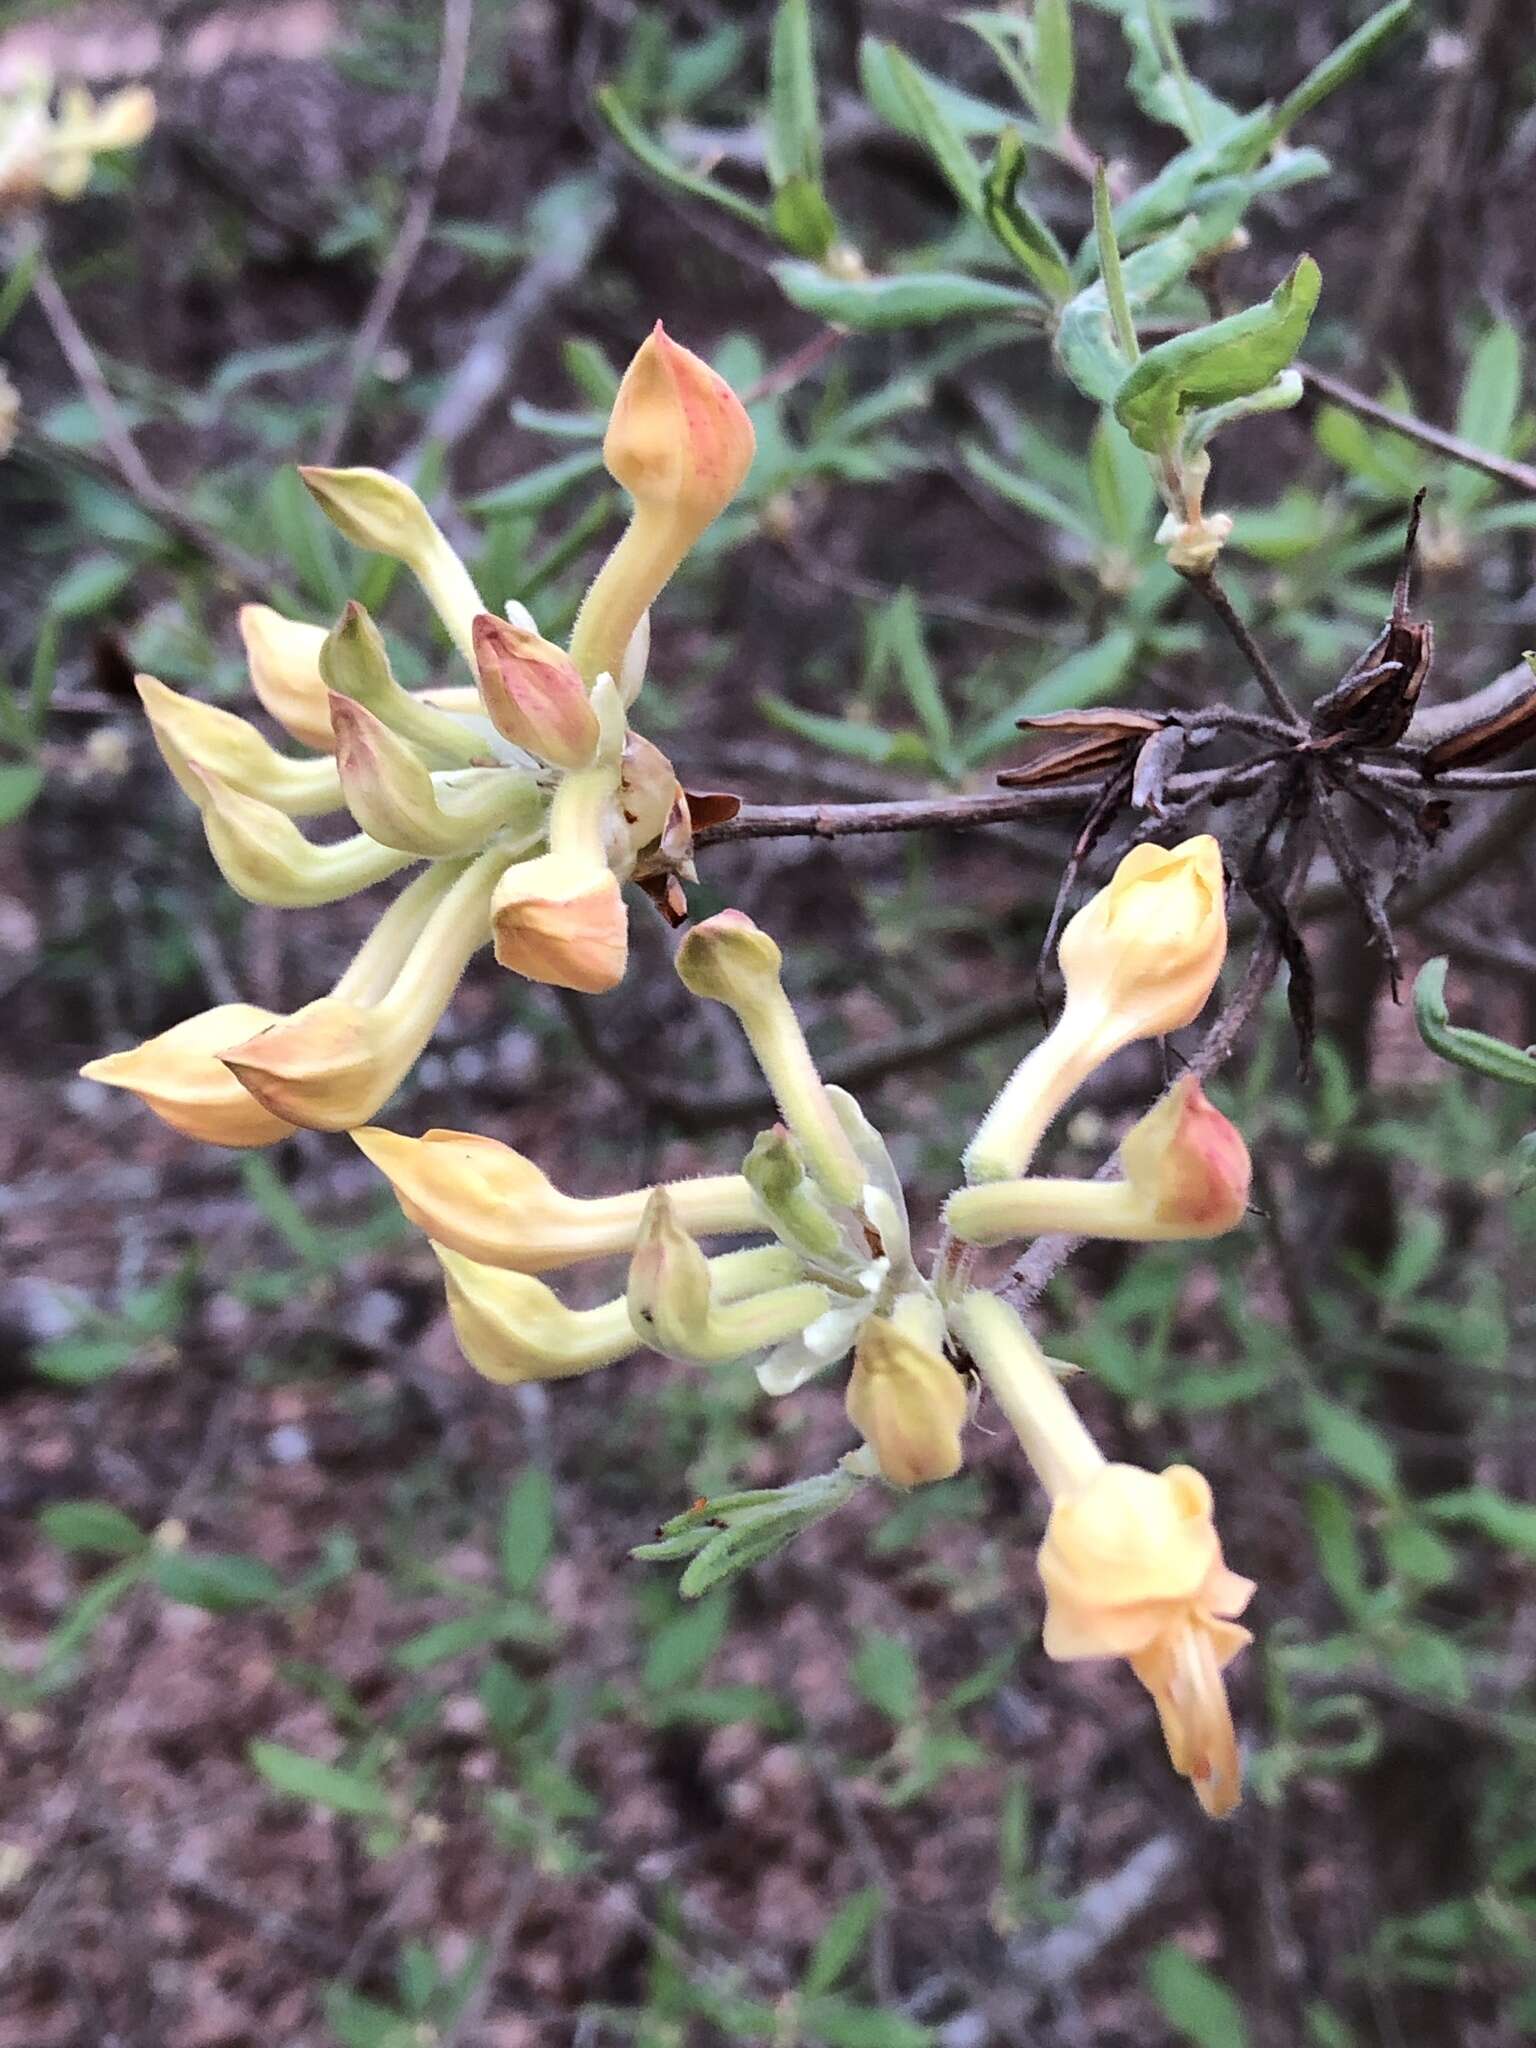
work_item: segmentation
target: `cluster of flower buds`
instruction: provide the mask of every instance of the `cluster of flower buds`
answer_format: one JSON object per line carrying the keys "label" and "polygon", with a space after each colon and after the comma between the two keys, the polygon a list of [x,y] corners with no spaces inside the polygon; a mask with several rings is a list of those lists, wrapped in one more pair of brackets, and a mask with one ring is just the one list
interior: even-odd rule
{"label": "cluster of flower buds", "polygon": [[[780,948],[744,914],[729,909],[689,930],[675,960],[686,987],[733,1010],[774,1096],[782,1120],[757,1138],[738,1172],[583,1201],[563,1194],[515,1150],[481,1137],[437,1130],[417,1140],[374,1128],[353,1133],[438,1253],[454,1327],[470,1363],[501,1382],[564,1377],[615,1363],[645,1346],[700,1366],[750,1360],[765,1391],[783,1396],[847,1358],[846,1413],[863,1442],[844,1465],[905,1489],[958,1471],[978,1376],[1013,1427],[1053,1503],[1039,1565],[1047,1596],[1046,1651],[1057,1658],[1125,1657],[1156,1700],[1172,1758],[1213,1814],[1229,1811],[1239,1792],[1236,1743],[1220,1673],[1248,1637],[1235,1622],[1253,1588],[1225,1568],[1205,1480],[1181,1465],[1159,1475],[1105,1460],[1076,1415],[1053,1368],[1010,1307],[970,1282],[967,1251],[923,1275],[914,1256],[902,1186],[885,1143],[847,1092],[823,1082],[782,984]],[[1059,951],[1068,994],[1058,1025],[1021,1063],[966,1152],[968,1184],[951,1195],[944,1214],[950,1241],[967,1248],[1057,1232],[1131,1240],[1210,1237],[1235,1227],[1246,1209],[1250,1164],[1240,1136],[1187,1076],[1129,1131],[1121,1147],[1122,1180],[1032,1179],[1026,1170],[1040,1138],[1077,1087],[1119,1048],[1190,1024],[1208,1001],[1227,949],[1223,876],[1216,842],[1203,836],[1170,851],[1139,846],[1067,928]],[[594,1307],[569,1308],[540,1275],[615,1254],[629,1258],[625,1291]],[[700,1238],[758,1239],[710,1254]]]}
{"label": "cluster of flower buds", "polygon": [[[588,993],[612,989],[626,970],[627,920],[620,884],[633,878],[676,920],[683,914],[681,879],[691,879],[692,812],[666,756],[628,726],[647,661],[650,606],[689,550],[740,487],[754,454],[751,422],[727,384],[658,326],[633,359],[618,391],[603,448],[608,470],[634,499],[631,521],[584,599],[567,650],[546,641],[520,606],[503,618],[485,611],[469,572],[414,492],[373,469],[301,471],[315,499],[347,539],[409,568],[470,672],[466,682],[413,692],[399,685],[375,622],[354,602],[330,630],[248,604],[240,619],[254,690],[268,714],[312,753],[303,759],[278,751],[249,721],[144,676],[137,683],[159,750],[180,788],[198,808],[212,855],[231,885],[250,901],[289,908],[327,904],[423,863],[331,990],[287,1017],[241,1003],[219,1005],[134,1048],[91,1062],[86,1076],[136,1092],[175,1129],[231,1147],[268,1145],[299,1127],[347,1131],[376,1115],[423,1050],[473,953],[490,941],[501,965],[535,980]],[[358,828],[353,836],[316,844],[294,821],[347,810]]]}
{"label": "cluster of flower buds", "polygon": [[41,69],[0,101],[0,215],[30,208],[47,197],[70,201],[85,191],[95,156],[103,152],[135,146],[147,137],[155,123],[155,100],[147,87],[128,87],[97,102],[84,87],[66,87],[55,97],[53,79]]}

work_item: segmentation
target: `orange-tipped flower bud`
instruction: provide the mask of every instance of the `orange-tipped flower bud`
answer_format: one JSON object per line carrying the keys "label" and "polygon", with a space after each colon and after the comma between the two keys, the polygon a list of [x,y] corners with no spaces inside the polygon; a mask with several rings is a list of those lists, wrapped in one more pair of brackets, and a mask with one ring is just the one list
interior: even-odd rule
{"label": "orange-tipped flower bud", "polygon": [[1240,1131],[1207,1099],[1196,1075],[1186,1075],[1127,1133],[1120,1150],[1128,1181],[1161,1231],[1181,1237],[1216,1237],[1238,1226],[1247,1210],[1252,1163]]}
{"label": "orange-tipped flower bud", "polygon": [[273,1012],[245,1003],[230,1003],[193,1016],[132,1049],[93,1060],[80,1070],[85,1078],[136,1093],[156,1115],[178,1132],[206,1143],[239,1148],[263,1147],[291,1134],[294,1127],[254,1100],[222,1062],[222,1053],[279,1020]]}
{"label": "orange-tipped flower bud", "polygon": [[1199,835],[1170,850],[1148,845],[1136,846],[1122,859],[1113,877],[1067,925],[1058,950],[1068,998],[1054,1029],[1020,1064],[972,1139],[965,1156],[967,1179],[973,1182],[998,1181],[1022,1173],[1051,1119],[1086,1077],[1114,1053],[1132,1042],[1178,1030],[1193,1021],[1210,997],[1228,945],[1220,848],[1211,835]]}
{"label": "orange-tipped flower bud", "polygon": [[600,738],[599,722],[578,669],[564,652],[538,635],[484,612],[474,621],[474,647],[482,700],[493,723],[502,735],[538,758],[570,771],[590,765]]}
{"label": "orange-tipped flower bud", "polygon": [[626,653],[652,602],[698,539],[739,490],[751,464],[756,442],[750,420],[729,386],[699,358],[672,340],[659,323],[630,363],[617,394],[604,445],[604,459],[611,473],[636,501],[633,521],[587,594],[573,631],[569,652],[587,683],[606,673],[623,682]]}
{"label": "orange-tipped flower bud", "polygon": [[628,917],[617,878],[605,867],[577,857],[552,853],[509,868],[497,890],[491,910],[496,960],[503,966],[534,981],[591,994],[607,992],[622,980],[627,962]]}
{"label": "orange-tipped flower bud", "polygon": [[753,459],[756,438],[748,415],[729,385],[699,357],[673,340],[659,320],[628,366],[615,399],[603,446],[604,461],[610,473],[641,506],[659,506],[676,515],[690,531],[686,547],[717,517],[742,486]]}

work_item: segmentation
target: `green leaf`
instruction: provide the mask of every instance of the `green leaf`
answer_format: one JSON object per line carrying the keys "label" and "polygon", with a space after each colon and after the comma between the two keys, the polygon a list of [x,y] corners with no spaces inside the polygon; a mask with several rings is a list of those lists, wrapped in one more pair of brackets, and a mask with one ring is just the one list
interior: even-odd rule
{"label": "green leaf", "polygon": [[695,1679],[714,1655],[724,1635],[729,1613],[728,1598],[721,1596],[686,1609],[669,1619],[650,1641],[642,1668],[641,1683],[648,1692],[665,1695]]}
{"label": "green leaf", "polygon": [[857,1690],[891,1721],[903,1726],[915,1720],[919,1712],[921,1692],[919,1671],[911,1652],[899,1637],[872,1631],[865,1635],[850,1667],[850,1677]]}
{"label": "green leaf", "polygon": [[1471,359],[1461,393],[1456,424],[1457,436],[1486,451],[1498,454],[1510,452],[1522,396],[1522,354],[1519,336],[1509,324],[1497,323],[1482,337]]}
{"label": "green leaf", "polygon": [[1089,480],[1103,538],[1126,554],[1134,556],[1146,542],[1158,493],[1147,461],[1108,409],[1102,412],[1090,442],[1088,465]]}
{"label": "green leaf", "polygon": [[1178,1946],[1166,1942],[1155,1949],[1147,1965],[1147,1981],[1151,1994],[1170,2024],[1195,2048],[1248,2048],[1249,2036],[1237,1999],[1213,1973]]}
{"label": "green leaf", "polygon": [[232,1613],[276,1603],[285,1598],[285,1585],[275,1572],[260,1560],[238,1554],[213,1552],[155,1551],[151,1561],[151,1578],[167,1598],[214,1613]]}
{"label": "green leaf", "polygon": [[[1097,545],[1101,536],[1086,513],[1078,507],[1067,502],[1030,476],[1006,465],[978,443],[961,443],[959,452],[967,467],[1010,503],[1091,545]],[[1144,473],[1147,468],[1139,454],[1136,459]]]}
{"label": "green leaf", "polygon": [[1423,1504],[1426,1513],[1436,1521],[1453,1526],[1472,1528],[1499,1546],[1536,1560],[1536,1505],[1517,1501],[1487,1487],[1475,1487],[1434,1497]]}
{"label": "green leaf", "polygon": [[1374,1427],[1351,1410],[1310,1390],[1302,1397],[1305,1422],[1316,1446],[1336,1467],[1383,1500],[1397,1497],[1399,1486],[1395,1455],[1389,1443]]}
{"label": "green leaf", "polygon": [[1415,0],[1394,0],[1381,8],[1327,57],[1282,101],[1272,117],[1270,139],[1279,140],[1293,124],[1346,82],[1372,58],[1378,49],[1412,20],[1415,12]]}
{"label": "green leaf", "polygon": [[1471,1674],[1466,1653],[1452,1637],[1430,1628],[1414,1627],[1393,1643],[1385,1658],[1392,1676],[1401,1684],[1417,1692],[1464,1703],[1471,1695]]}
{"label": "green leaf", "polygon": [[807,178],[797,175],[785,181],[775,192],[771,207],[772,227],[779,240],[795,255],[817,261],[823,259],[836,241],[837,224],[822,189]]}
{"label": "green leaf", "polygon": [[387,1818],[392,1810],[388,1792],[376,1780],[326,1764],[282,1744],[256,1739],[248,1745],[247,1754],[252,1764],[274,1789],[287,1796],[326,1808],[336,1813],[359,1818]]}
{"label": "green leaf", "polygon": [[512,1593],[526,1593],[537,1583],[553,1550],[555,1533],[554,1495],[549,1473],[541,1467],[529,1466],[512,1485],[504,1502],[500,1530],[500,1561],[504,1584]]}
{"label": "green leaf", "polygon": [[791,303],[835,325],[858,331],[873,332],[932,324],[945,319],[1041,309],[1037,294],[959,272],[931,272],[848,279],[832,278],[812,263],[782,260],[770,266],[779,285]]}
{"label": "green leaf", "polygon": [[34,763],[0,763],[0,828],[13,823],[29,809],[44,787],[44,770]]}
{"label": "green leaf", "polygon": [[46,596],[47,608],[54,617],[63,620],[88,618],[105,611],[135,578],[137,571],[134,564],[113,555],[98,553],[86,556],[71,566],[51,587]]}
{"label": "green leaf", "polygon": [[44,1509],[38,1517],[40,1527],[51,1540],[67,1551],[115,1556],[133,1556],[142,1551],[149,1539],[127,1514],[109,1503],[92,1501],[73,1501],[54,1504]]}
{"label": "green leaf", "polygon": [[874,725],[854,720],[840,720],[823,714],[806,711],[782,698],[763,693],[756,699],[758,706],[771,722],[835,753],[880,766],[903,762],[913,765],[929,765],[928,748],[912,734],[893,733]]}
{"label": "green leaf", "polygon": [[808,2002],[800,2015],[806,2035],[830,2048],[930,2048],[936,2037],[933,2030],[899,2013],[857,2005],[836,1998],[820,1997]]}
{"label": "green leaf", "polygon": [[768,174],[775,190],[798,178],[816,190],[822,177],[822,155],[812,23],[808,0],[782,0],[773,23],[769,60],[769,87],[766,149]]}
{"label": "green leaf", "polygon": [[1024,141],[1016,128],[1009,128],[1000,136],[981,188],[983,215],[992,232],[1053,303],[1062,303],[1070,297],[1072,283],[1069,259],[1053,232],[1017,190],[1026,168]]}
{"label": "green leaf", "polygon": [[[891,58],[902,55],[893,45],[867,34],[860,42],[858,56],[859,82],[870,105],[888,124],[913,140],[921,139],[906,96],[893,70]],[[1008,127],[1021,125],[1009,110],[963,91],[907,58],[908,71],[915,73],[929,100],[940,109],[947,123],[970,139],[996,136]],[[1041,130],[1030,130],[1030,140],[1045,140]]]}
{"label": "green leaf", "polygon": [[323,2001],[326,2021],[342,2048],[420,2048],[421,2034],[417,2024],[391,2008],[362,1996],[341,1985],[333,1985],[326,1988]]}
{"label": "green leaf", "polygon": [[475,1612],[447,1620],[408,1639],[394,1651],[394,1661],[401,1669],[420,1673],[436,1664],[498,1643],[511,1642],[542,1644],[550,1640],[554,1630],[537,1611],[499,1601]]}
{"label": "green leaf", "polygon": [[888,70],[906,104],[912,131],[931,153],[963,209],[977,219],[985,218],[982,175],[968,141],[929,89],[922,74],[902,52],[892,47],[888,54]]}
{"label": "green leaf", "polygon": [[1426,1046],[1446,1060],[1485,1076],[1527,1088],[1536,1088],[1536,1057],[1489,1034],[1450,1023],[1444,992],[1449,961],[1443,955],[1426,962],[1414,984],[1414,1008],[1416,1023]]}
{"label": "green leaf", "polygon": [[263,496],[264,520],[279,553],[292,565],[306,594],[318,604],[326,617],[334,617],[342,609],[350,593],[348,579],[341,566],[336,533],[315,504],[294,466],[285,462],[274,472]]}
{"label": "green leaf", "polygon": [[[1125,378],[1128,362],[1116,343],[1103,278],[1097,278],[1069,301],[1059,317],[1054,348],[1062,369],[1084,394],[1103,406],[1112,403]],[[1184,277],[1200,252],[1196,224],[1187,221],[1171,233],[1145,245],[1122,260],[1121,277],[1132,316],[1148,307],[1161,293]]]}
{"label": "green leaf", "polygon": [[1382,1554],[1391,1571],[1411,1581],[1419,1588],[1437,1589],[1450,1583],[1456,1576],[1458,1563],[1455,1551],[1429,1527],[1414,1519],[1388,1521],[1380,1534]]}
{"label": "green leaf", "polygon": [[884,1891],[876,1884],[853,1894],[838,1910],[819,1937],[811,1956],[800,1989],[804,1998],[830,1991],[846,1973],[863,1951],[887,1903]]}
{"label": "green leaf", "polygon": [[1364,1563],[1352,1514],[1342,1493],[1332,1485],[1314,1483],[1305,1490],[1305,1503],[1321,1572],[1344,1612],[1357,1621],[1367,1612],[1371,1597],[1365,1578]]}
{"label": "green leaf", "polygon": [[603,468],[601,447],[594,445],[542,465],[507,483],[468,501],[465,509],[482,516],[543,512],[565,496],[574,485]]}
{"label": "green leaf", "polygon": [[1045,127],[1056,135],[1068,126],[1075,87],[1075,64],[1070,0],[1037,0],[1033,11],[1034,49],[1033,73],[1035,108]]}
{"label": "green leaf", "polygon": [[771,229],[766,209],[710,178],[691,171],[676,161],[637,124],[625,106],[617,88],[610,84],[599,87],[594,98],[599,111],[618,139],[647,171],[660,181],[688,196],[705,200],[765,233]]}
{"label": "green leaf", "polygon": [[911,589],[903,589],[888,605],[876,624],[874,642],[877,654],[886,656],[892,663],[936,758],[943,758],[953,741],[953,728],[937,674],[925,640],[920,613]]}
{"label": "green leaf", "polygon": [[967,736],[963,750],[968,763],[979,763],[1007,746],[1018,744],[1018,719],[1103,703],[1119,695],[1129,680],[1140,642],[1135,632],[1121,626],[1055,664],[1042,673],[1007,708],[986,721],[976,733]]}
{"label": "green leaf", "polygon": [[1122,383],[1114,401],[1116,414],[1139,447],[1154,453],[1171,446],[1182,415],[1199,407],[1224,404],[1257,393],[1289,365],[1303,343],[1321,288],[1320,272],[1310,257],[1302,257],[1266,302],[1150,348]]}

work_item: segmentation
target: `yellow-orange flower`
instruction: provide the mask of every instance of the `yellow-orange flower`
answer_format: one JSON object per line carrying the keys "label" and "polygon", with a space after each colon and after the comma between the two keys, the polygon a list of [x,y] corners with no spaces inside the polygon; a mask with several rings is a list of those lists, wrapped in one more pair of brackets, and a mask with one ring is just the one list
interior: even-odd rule
{"label": "yellow-orange flower", "polygon": [[1227,939],[1222,862],[1218,842],[1206,833],[1171,850],[1144,844],[1123,857],[1112,879],[1071,919],[1060,940],[1059,959],[1066,986],[1066,1002],[1054,1028],[1017,1068],[966,1149],[966,1173],[971,1182],[1005,1179],[1022,1173],[1048,1124],[1083,1080],[1115,1052],[1133,1042],[1177,1030],[1192,1022],[1207,1002],[1225,956]]}
{"label": "yellow-orange flower", "polygon": [[1255,1590],[1253,1582],[1227,1569],[1212,1517],[1212,1493],[1201,1473],[1180,1464],[1156,1474],[1123,1464],[1106,1464],[1086,1480],[1060,1493],[1054,1503],[1038,1562],[1048,1601],[1044,1640],[1047,1655],[1063,1660],[1122,1655],[1154,1697],[1174,1768],[1190,1779],[1205,1809],[1219,1818],[1237,1805],[1241,1788],[1237,1744],[1221,1672],[1252,1638],[1236,1621]]}

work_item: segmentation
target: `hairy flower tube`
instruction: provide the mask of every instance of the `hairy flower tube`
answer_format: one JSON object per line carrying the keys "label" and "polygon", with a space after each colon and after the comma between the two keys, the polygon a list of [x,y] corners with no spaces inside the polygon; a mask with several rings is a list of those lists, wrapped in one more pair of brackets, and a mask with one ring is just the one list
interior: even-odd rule
{"label": "hairy flower tube", "polygon": [[46,197],[69,201],[80,196],[88,183],[94,158],[102,152],[132,147],[143,141],[154,127],[156,110],[153,92],[141,86],[127,87],[97,101],[84,87],[68,86],[55,96],[53,80],[46,70],[38,70],[24,83],[0,100],[0,214],[30,207]]}
{"label": "hairy flower tube", "polygon": [[1214,1523],[1211,1489],[1200,1473],[1179,1464],[1157,1473],[1105,1460],[1068,1401],[1056,1374],[1013,1310],[993,1295],[972,1292],[959,1306],[954,1320],[971,1356],[1053,1501],[1038,1564],[1047,1599],[1044,1647],[1058,1661],[1123,1656],[1154,1698],[1173,1767],[1190,1780],[1206,1812],[1221,1818],[1239,1802],[1241,1786],[1237,1743],[1221,1672],[1252,1638],[1236,1621],[1255,1590],[1253,1582],[1227,1569]]}
{"label": "hairy flower tube", "polygon": [[1241,1133],[1206,1099],[1197,1077],[1187,1074],[1127,1133],[1120,1149],[1123,1180],[1022,1179],[984,1182],[952,1193],[944,1210],[949,1227],[961,1242],[981,1247],[1051,1232],[1144,1242],[1220,1236],[1238,1226],[1246,1212],[1252,1167]]}
{"label": "hairy flower tube", "polygon": [[1211,835],[1199,835],[1170,850],[1143,843],[1122,858],[1112,879],[1067,923],[1057,951],[1067,996],[1056,1025],[1019,1065],[974,1135],[965,1155],[966,1177],[973,1183],[1008,1179],[1022,1174],[1051,1120],[1090,1073],[1125,1045],[1183,1028],[1197,1017],[1210,996],[1225,956],[1227,940],[1223,872],[1219,846]]}
{"label": "hairy flower tube", "polygon": [[[387,973],[371,940],[332,992],[284,1019],[225,1005],[140,1047],[90,1063],[88,1076],[135,1091],[177,1129],[219,1144],[266,1145],[299,1126],[343,1131],[372,1118],[421,1053],[472,955],[489,942],[500,964],[531,979],[592,994],[614,988],[625,973],[629,934],[621,884],[633,877],[680,916],[680,879],[692,877],[690,806],[665,755],[629,728],[628,711],[643,678],[650,606],[693,543],[739,487],[753,456],[753,428],[729,386],[657,326],[625,374],[605,448],[611,471],[635,496],[632,521],[586,596],[569,653],[543,639],[520,606],[503,619],[485,611],[470,574],[418,496],[400,480],[373,469],[302,469],[314,499],[350,542],[402,562],[416,578],[468,672],[463,681],[412,692],[397,682],[383,637],[363,606],[350,602],[330,629],[248,604],[239,615],[254,690],[264,709],[311,753],[285,754],[245,719],[143,675],[137,683],[155,740],[177,784],[199,810],[212,856],[231,885],[250,901],[287,908],[323,905],[427,863],[399,902],[431,909],[396,920]],[[296,821],[350,812],[353,836],[312,841]]]}

